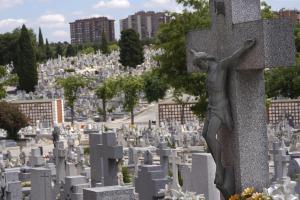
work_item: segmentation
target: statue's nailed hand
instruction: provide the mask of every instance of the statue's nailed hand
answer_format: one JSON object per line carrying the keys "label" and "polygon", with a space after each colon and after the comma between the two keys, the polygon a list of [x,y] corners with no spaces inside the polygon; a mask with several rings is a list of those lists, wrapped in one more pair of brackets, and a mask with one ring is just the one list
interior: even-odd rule
{"label": "statue's nailed hand", "polygon": [[255,38],[253,39],[249,39],[244,42],[244,47],[245,49],[249,49],[255,46],[256,43],[256,39]]}

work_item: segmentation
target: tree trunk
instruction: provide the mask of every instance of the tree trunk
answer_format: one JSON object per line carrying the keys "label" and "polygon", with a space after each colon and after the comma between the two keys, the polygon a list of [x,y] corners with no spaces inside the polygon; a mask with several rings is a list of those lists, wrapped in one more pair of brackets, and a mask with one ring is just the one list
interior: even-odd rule
{"label": "tree trunk", "polygon": [[103,108],[103,119],[105,123],[107,121],[106,108],[106,101],[104,100],[102,100]]}
{"label": "tree trunk", "polygon": [[71,106],[71,125],[74,126],[74,106]]}
{"label": "tree trunk", "polygon": [[132,107],[131,112],[131,124],[134,125],[134,109]]}

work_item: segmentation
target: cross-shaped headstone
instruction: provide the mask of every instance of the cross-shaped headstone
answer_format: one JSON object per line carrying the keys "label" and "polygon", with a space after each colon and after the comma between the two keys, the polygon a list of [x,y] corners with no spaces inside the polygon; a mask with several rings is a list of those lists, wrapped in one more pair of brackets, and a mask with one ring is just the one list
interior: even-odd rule
{"label": "cross-shaped headstone", "polygon": [[102,180],[103,174],[103,159],[99,156],[100,152],[99,154],[100,148],[99,150],[98,145],[102,143],[102,134],[96,133],[90,133],[89,136],[90,153],[90,157],[91,175],[91,183],[92,187],[95,187],[98,182],[99,184]]}
{"label": "cross-shaped headstone", "polygon": [[177,157],[177,153],[176,150],[172,150],[172,175],[173,173],[172,188],[173,190],[180,191],[181,187],[179,183],[178,172],[178,166],[176,165],[180,164],[180,158]]}
{"label": "cross-shaped headstone", "polygon": [[168,148],[165,142],[161,142],[160,141],[159,146],[156,152],[160,157],[160,165],[161,165],[164,176],[165,178],[168,174],[169,162],[169,157],[171,153],[169,146]]}
{"label": "cross-shaped headstone", "polygon": [[187,56],[188,72],[200,71],[193,64],[193,56],[190,49],[207,53],[214,56],[219,60],[223,59],[233,54],[236,50],[240,49],[246,40],[255,38],[256,42],[255,46],[245,57],[241,58],[236,69],[230,72],[228,79],[229,96],[234,127],[233,133],[229,133],[222,131],[218,138],[223,147],[222,152],[222,158],[225,166],[233,166],[235,179],[235,188],[237,193],[248,187],[252,186],[257,190],[267,187],[269,182],[268,161],[268,157],[267,153],[268,149],[266,118],[264,100],[265,96],[264,83],[264,67],[290,66],[295,64],[295,48],[292,25],[290,21],[285,19],[267,20],[261,20],[260,0],[210,0],[211,26],[211,30],[203,30],[190,32],[187,37]]}
{"label": "cross-shaped headstone", "polygon": [[273,180],[276,181],[280,182],[283,181],[283,178],[287,177],[288,169],[288,163],[289,163],[291,159],[290,155],[287,155],[287,150],[285,146],[283,140],[282,143],[278,142],[274,142],[273,145],[273,150],[269,151],[272,153],[273,153],[274,166],[275,172]]}
{"label": "cross-shaped headstone", "polygon": [[98,145],[100,155],[103,159],[103,174],[104,178],[103,183],[104,186],[108,186],[117,185],[118,181],[117,177],[118,169],[117,159],[122,159],[123,155],[123,146],[118,146],[117,144],[116,137],[115,133],[109,132],[107,133],[103,133],[102,138],[102,142],[103,144]]}
{"label": "cross-shaped headstone", "polygon": [[53,154],[55,159],[56,169],[56,183],[59,184],[64,181],[65,175],[66,175],[65,168],[66,155],[66,151],[64,147],[64,141],[57,141],[54,149],[53,150]]}

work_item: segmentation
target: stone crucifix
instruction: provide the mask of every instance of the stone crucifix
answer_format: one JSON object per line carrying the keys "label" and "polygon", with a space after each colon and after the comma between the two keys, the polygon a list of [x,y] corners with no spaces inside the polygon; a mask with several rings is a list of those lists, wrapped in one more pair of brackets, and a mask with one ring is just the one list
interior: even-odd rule
{"label": "stone crucifix", "polygon": [[[187,63],[189,72],[196,72],[205,67],[208,74],[207,85],[209,100],[208,114],[204,131],[211,152],[215,152],[214,158],[217,165],[216,184],[225,198],[248,187],[253,187],[259,191],[268,186],[269,182],[268,159],[268,149],[266,115],[264,101],[265,96],[264,81],[264,69],[281,66],[290,66],[295,65],[295,48],[292,23],[287,19],[261,20],[260,0],[210,0],[211,29],[190,32],[187,36]],[[209,131],[210,127],[215,131]]]}
{"label": "stone crucifix", "polygon": [[109,186],[116,185],[118,184],[118,180],[117,176],[118,172],[118,161],[116,160],[119,160],[123,158],[123,146],[118,146],[116,139],[116,136],[114,132],[107,132],[102,134],[102,144],[97,145],[99,149],[99,156],[103,158],[103,171],[102,173],[104,177],[103,184],[102,182],[103,186]]}

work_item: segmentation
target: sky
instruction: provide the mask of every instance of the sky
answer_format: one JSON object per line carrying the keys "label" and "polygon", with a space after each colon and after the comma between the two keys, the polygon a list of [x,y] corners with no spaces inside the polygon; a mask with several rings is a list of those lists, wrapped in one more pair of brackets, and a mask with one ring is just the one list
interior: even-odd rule
{"label": "sky", "polygon": [[[11,31],[15,28],[19,27],[23,24],[33,29],[37,33],[40,26],[45,40],[46,37],[51,42],[65,41],[70,42],[69,23],[79,19],[101,16],[105,16],[111,19],[115,19],[116,38],[119,38],[119,20],[131,15],[140,10],[149,11],[164,11],[166,10],[178,12],[182,10],[181,6],[177,4],[175,0],[0,0],[0,33]],[[296,9],[300,10],[300,0],[266,0],[267,3],[272,6],[272,10],[278,10],[282,8],[291,9]]]}

